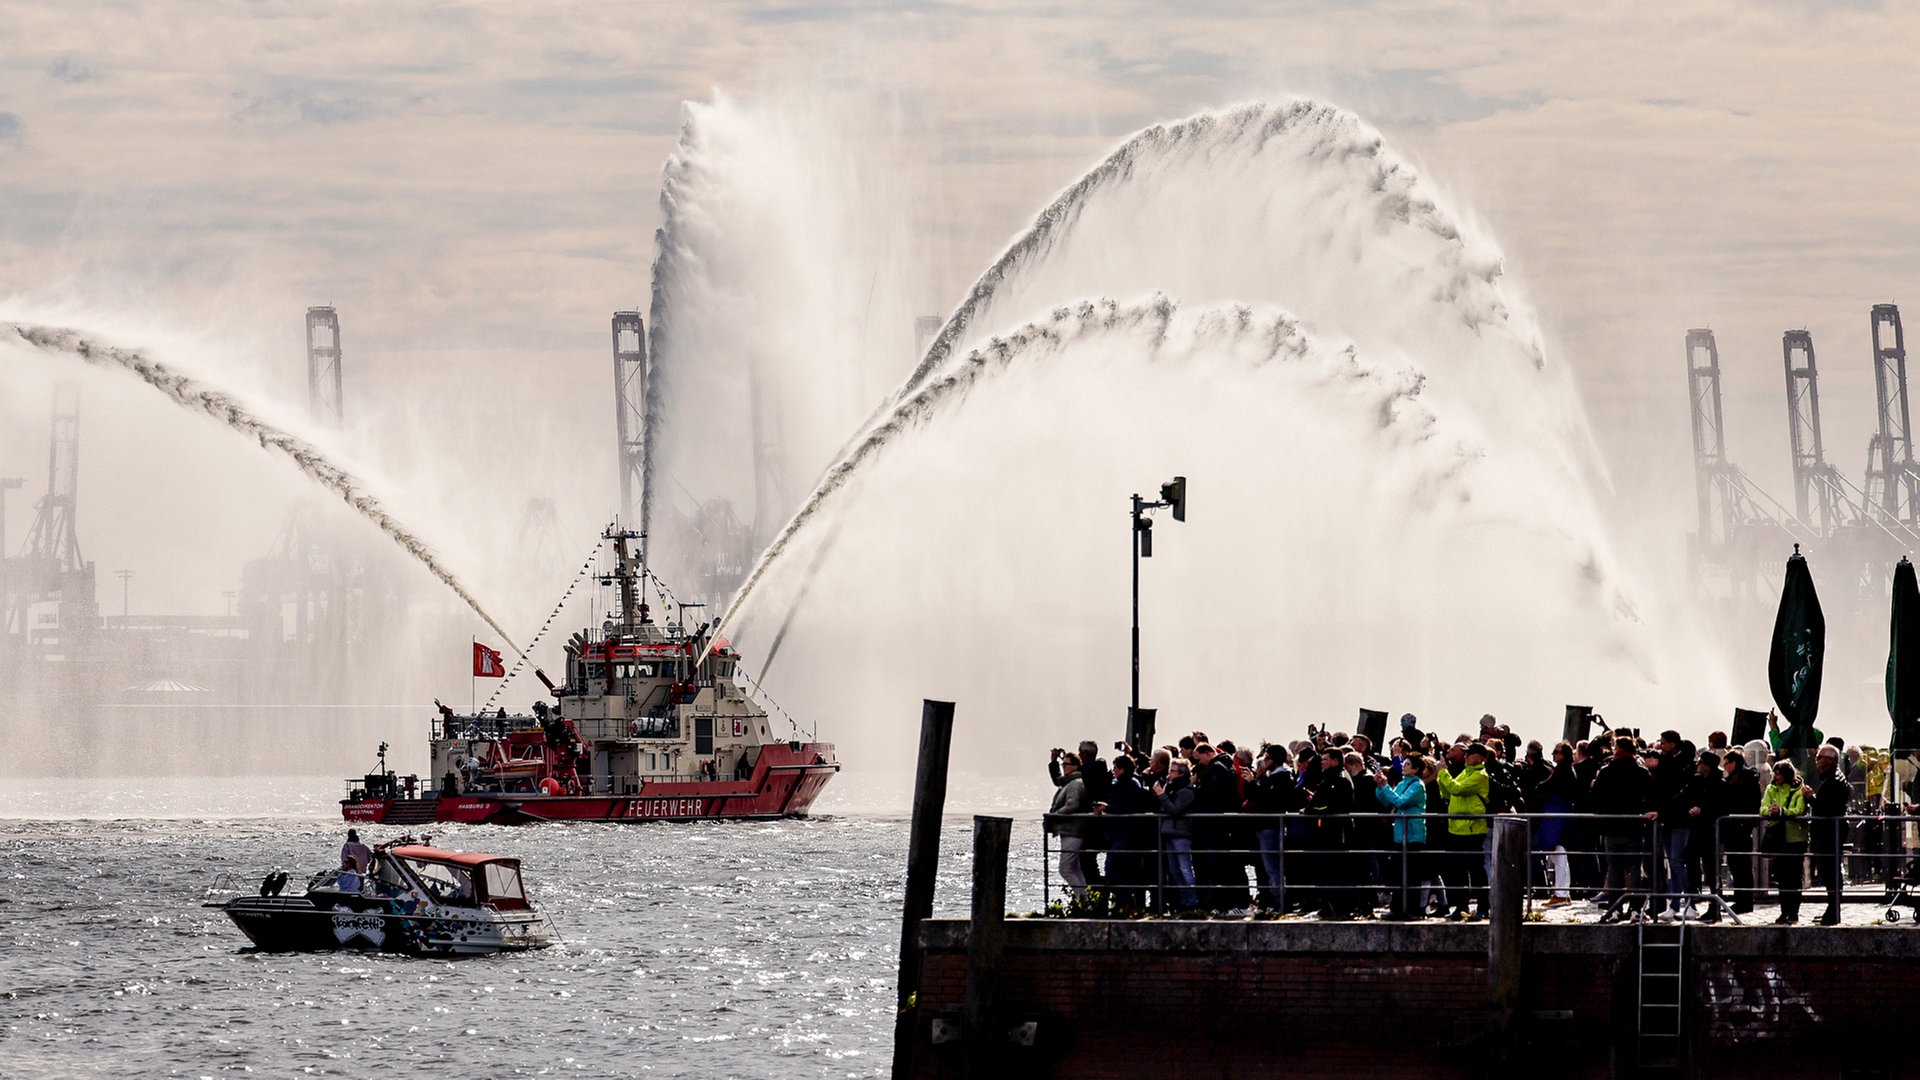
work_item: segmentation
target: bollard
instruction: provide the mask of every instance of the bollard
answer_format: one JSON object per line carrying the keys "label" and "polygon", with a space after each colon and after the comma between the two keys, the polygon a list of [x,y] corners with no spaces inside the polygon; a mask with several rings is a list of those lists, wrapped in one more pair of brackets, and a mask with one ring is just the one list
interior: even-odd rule
{"label": "bollard", "polygon": [[967,942],[968,967],[965,994],[964,1028],[967,1050],[968,1076],[982,1080],[992,1074],[1007,1042],[995,1016],[998,975],[1005,937],[1005,891],[1012,819],[975,816],[972,910]]}
{"label": "bollard", "polygon": [[1521,934],[1524,894],[1529,874],[1526,820],[1514,817],[1501,817],[1492,822],[1488,909],[1488,1005],[1487,1052],[1488,1076],[1499,1078],[1512,1075],[1511,1063],[1522,974]]}
{"label": "bollard", "polygon": [[919,940],[920,924],[932,914],[939,858],[940,831],[943,823],[954,708],[952,703],[925,699],[911,819],[907,877],[903,907],[892,1075],[900,1077],[912,1076],[914,1051],[919,1035],[914,1021],[924,959]]}

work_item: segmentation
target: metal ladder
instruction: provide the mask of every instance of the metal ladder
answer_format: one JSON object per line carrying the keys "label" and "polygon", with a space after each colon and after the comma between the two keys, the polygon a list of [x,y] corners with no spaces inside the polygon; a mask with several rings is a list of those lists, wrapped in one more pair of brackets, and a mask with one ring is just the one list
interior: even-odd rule
{"label": "metal ladder", "polygon": [[1665,923],[1646,921],[1637,923],[1638,971],[1638,991],[1636,1029],[1636,1062],[1643,1074],[1668,1072],[1679,1076],[1683,1061],[1682,1019],[1684,1012],[1684,987],[1686,920],[1680,919]]}

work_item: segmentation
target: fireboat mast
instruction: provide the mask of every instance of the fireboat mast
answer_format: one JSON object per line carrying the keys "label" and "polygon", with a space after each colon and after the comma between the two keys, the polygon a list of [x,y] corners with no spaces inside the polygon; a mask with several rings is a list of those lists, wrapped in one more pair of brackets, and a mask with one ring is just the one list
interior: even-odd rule
{"label": "fireboat mast", "polygon": [[629,539],[641,538],[644,552],[644,534],[611,525],[605,535],[614,541],[616,557],[616,569],[612,579],[618,583],[621,607],[621,630],[631,635],[635,628],[651,621],[645,605],[640,602],[638,594],[638,578],[645,573],[644,557],[637,573],[634,567],[628,544]]}

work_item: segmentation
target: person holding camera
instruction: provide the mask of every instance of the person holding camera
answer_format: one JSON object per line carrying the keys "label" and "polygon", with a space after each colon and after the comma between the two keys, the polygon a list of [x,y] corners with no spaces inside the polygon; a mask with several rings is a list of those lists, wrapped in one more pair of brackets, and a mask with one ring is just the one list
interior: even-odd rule
{"label": "person holding camera", "polygon": [[1487,819],[1490,782],[1485,769],[1491,751],[1484,744],[1476,742],[1464,748],[1456,746],[1449,753],[1449,767],[1436,772],[1438,788],[1447,798],[1447,869],[1442,875],[1453,910],[1447,917],[1454,921],[1485,918],[1487,842],[1490,828]]}
{"label": "person holding camera", "polygon": [[1305,803],[1285,747],[1270,744],[1264,747],[1256,774],[1246,787],[1244,812],[1260,816],[1254,821],[1254,840],[1264,873],[1259,906],[1270,914],[1279,914],[1284,910],[1286,881],[1283,840],[1283,814],[1299,810]]}
{"label": "person holding camera", "polygon": [[1426,846],[1427,833],[1425,816],[1427,790],[1423,777],[1426,759],[1410,752],[1397,763],[1396,776],[1392,779],[1378,763],[1372,771],[1375,799],[1392,814],[1392,838],[1395,850],[1389,854],[1385,879],[1391,892],[1388,919],[1408,920],[1420,917],[1415,901],[1421,879],[1417,861]]}
{"label": "person holding camera", "polygon": [[1342,752],[1332,747],[1321,752],[1321,766],[1306,809],[1306,848],[1313,853],[1310,882],[1317,887],[1320,915],[1327,919],[1345,919],[1352,899],[1348,857],[1350,815],[1354,798],[1354,785],[1344,766]]}
{"label": "person holding camera", "polygon": [[1062,879],[1067,883],[1075,899],[1083,899],[1087,890],[1088,882],[1081,868],[1081,856],[1086,823],[1078,820],[1061,820],[1061,816],[1083,815],[1091,811],[1084,782],[1079,774],[1081,759],[1076,753],[1061,753],[1055,760],[1063,779],[1055,794],[1049,812],[1048,827],[1058,837],[1059,868]]}
{"label": "person holding camera", "polygon": [[1171,907],[1182,912],[1190,912],[1198,907],[1193,862],[1192,823],[1189,816],[1194,807],[1196,795],[1190,781],[1191,767],[1184,758],[1174,757],[1170,763],[1167,779],[1155,781],[1152,790],[1162,816],[1159,825],[1162,848],[1165,852],[1165,878]]}
{"label": "person holding camera", "polygon": [[1115,908],[1123,912],[1143,910],[1146,906],[1146,891],[1154,878],[1152,856],[1157,847],[1157,800],[1136,775],[1137,767],[1134,759],[1125,753],[1116,755],[1106,801],[1094,803],[1093,810],[1105,819],[1108,849],[1106,875]]}
{"label": "person holding camera", "polygon": [[[1077,773],[1085,790],[1087,806],[1106,801],[1111,777],[1108,764],[1098,757],[1098,745],[1091,740],[1083,740],[1078,747],[1079,769]],[[1099,825],[1089,825],[1082,835],[1082,847],[1078,854],[1079,872],[1089,885],[1100,886],[1106,882],[1099,865],[1099,854],[1106,846],[1105,832]],[[1049,766],[1050,774],[1057,788],[1066,782],[1062,774],[1061,760],[1065,753],[1061,748],[1054,748]]]}

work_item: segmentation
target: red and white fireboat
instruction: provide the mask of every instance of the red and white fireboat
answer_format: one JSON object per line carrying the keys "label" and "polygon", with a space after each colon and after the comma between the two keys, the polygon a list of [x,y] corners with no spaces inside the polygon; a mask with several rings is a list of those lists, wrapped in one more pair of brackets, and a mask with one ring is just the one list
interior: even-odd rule
{"label": "red and white fireboat", "polygon": [[441,705],[430,736],[432,766],[424,785],[418,776],[398,776],[385,767],[385,743],[380,747],[380,770],[352,780],[342,813],[349,822],[407,825],[436,821],[511,824],[548,821],[641,821],[805,816],[821,790],[840,768],[831,743],[774,737],[770,717],[747,693],[738,675],[739,654],[723,639],[714,641],[706,626],[657,625],[638,595],[644,571],[630,557],[629,544],[638,534],[614,527],[603,534],[613,545],[616,569],[602,580],[618,587],[620,617],[597,630],[580,631],[568,642],[565,678],[560,686],[536,671],[557,703],[536,702],[531,715],[459,715]]}

